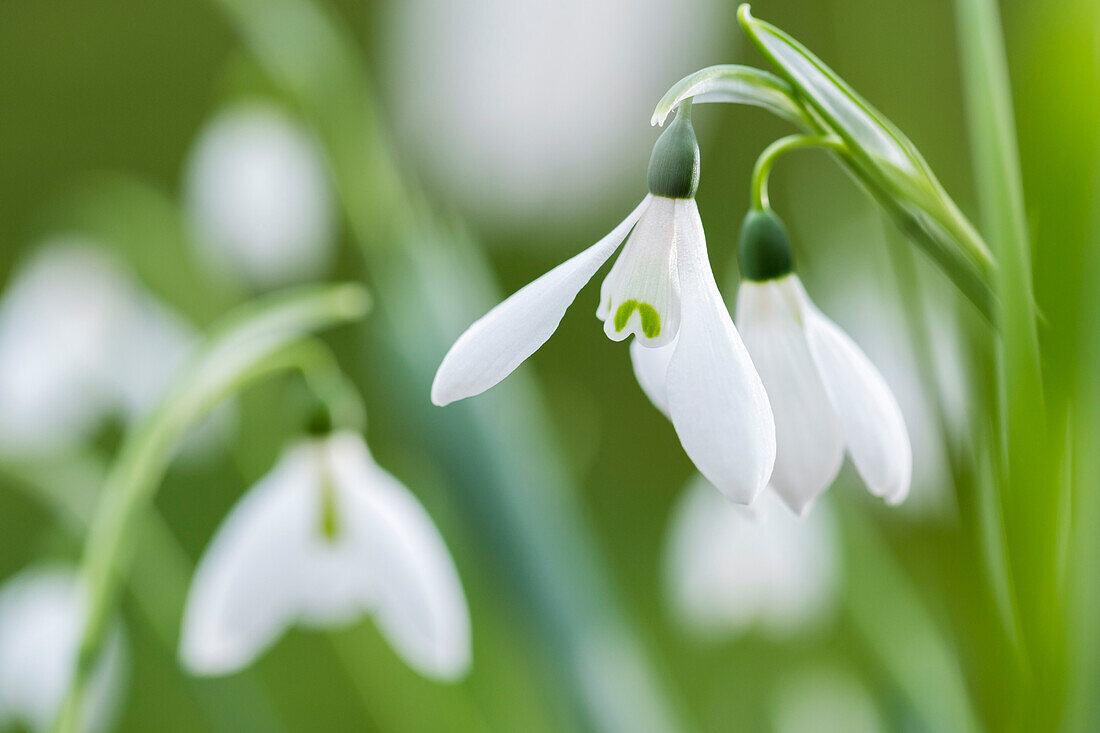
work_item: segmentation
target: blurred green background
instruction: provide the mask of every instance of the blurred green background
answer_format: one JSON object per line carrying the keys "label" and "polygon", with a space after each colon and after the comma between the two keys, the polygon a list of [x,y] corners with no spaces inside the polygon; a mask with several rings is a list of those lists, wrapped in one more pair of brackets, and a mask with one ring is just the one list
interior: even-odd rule
{"label": "blurred green background", "polygon": [[[262,289],[210,271],[197,255],[182,207],[184,170],[205,123],[241,99],[270,103],[318,137],[342,199],[336,225],[337,253],[324,278],[366,281],[379,302],[367,321],[326,336],[367,402],[371,450],[427,506],[455,557],[473,616],[474,667],[466,681],[446,686],[419,679],[392,651],[369,620],[335,633],[293,631],[246,672],[228,679],[191,680],[177,666],[174,636],[184,592],[152,551],[141,558],[123,606],[130,660],[118,730],[559,731],[602,727],[577,698],[573,657],[589,616],[616,618],[630,639],[622,673],[629,678],[636,650],[684,730],[789,730],[798,689],[851,683],[855,708],[841,707],[842,730],[859,730],[860,703],[869,706],[872,730],[945,730],[966,719],[981,729],[1006,729],[1012,690],[983,561],[958,517],[955,481],[981,471],[965,435],[986,404],[972,393],[956,435],[942,435],[916,346],[909,346],[889,248],[906,246],[869,201],[825,156],[811,153],[785,159],[772,178],[772,203],[791,228],[806,288],[879,363],[907,410],[918,474],[909,507],[890,509],[869,498],[847,467],[830,493],[842,532],[835,609],[813,625],[776,638],[758,627],[708,638],[692,632],[673,611],[662,572],[670,516],[693,471],[669,424],[639,392],[624,347],[606,340],[593,317],[596,285],[583,291],[556,335],[513,378],[524,399],[438,409],[427,402],[431,375],[452,339],[500,293],[512,292],[609,231],[642,195],[651,143],[650,111],[667,87],[696,68],[717,63],[765,64],[735,25],[734,5],[716,0],[565,3],[553,11],[534,3],[317,0],[335,27],[354,43],[374,128],[340,133],[316,117],[316,105],[342,100],[339,83],[319,94],[299,93],[273,78],[229,2],[3,0],[0,13],[0,284],[48,237],[77,232],[116,252],[148,290],[199,329]],[[1057,422],[1072,418],[1092,375],[1081,370],[1090,244],[1097,245],[1100,121],[1099,11],[1094,0],[1009,0],[1002,7],[1020,141],[1050,406]],[[929,0],[759,0],[752,10],[804,42],[910,136],[968,217],[978,221],[951,4]],[[183,552],[174,559],[194,563],[234,501],[266,470],[297,429],[290,403],[298,385],[290,378],[267,382],[240,397],[234,429],[199,459],[178,462],[157,498],[157,509]],[[694,112],[703,155],[699,201],[714,267],[729,303],[735,292],[734,247],[755,157],[788,127],[758,109],[706,104]],[[35,496],[34,480],[75,459],[51,456],[40,471],[0,469],[0,579],[44,558],[79,559],[80,541]],[[919,255],[921,284],[963,342],[963,366],[984,386],[993,368],[968,353],[982,322]],[[375,175],[352,188],[339,141],[360,134]],[[79,455],[102,464],[118,446],[122,421],[104,424]],[[466,307],[428,327],[415,316],[438,288]],[[139,577],[161,582],[162,625],[152,623],[134,597]],[[1098,692],[1086,662],[1070,673],[1084,700]],[[540,508],[551,507],[544,517],[554,528],[528,535]],[[650,687],[612,679],[607,695]],[[626,698],[607,705],[646,708],[652,701]],[[875,332],[870,312],[899,326]],[[584,596],[574,603],[547,601],[569,591]],[[404,242],[420,238],[433,245],[415,253]],[[83,491],[95,473],[76,473]],[[302,66],[291,54],[287,79]]]}

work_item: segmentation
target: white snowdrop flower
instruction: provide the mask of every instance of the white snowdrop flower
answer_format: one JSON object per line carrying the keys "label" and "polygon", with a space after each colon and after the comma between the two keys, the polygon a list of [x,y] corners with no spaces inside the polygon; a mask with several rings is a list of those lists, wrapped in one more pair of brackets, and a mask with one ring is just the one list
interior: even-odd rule
{"label": "white snowdrop flower", "polygon": [[76,238],[65,238],[45,243],[17,272],[0,303],[0,445],[0,453],[42,457],[86,438],[108,415],[117,414],[130,422],[146,414],[156,405],[167,386],[192,351],[197,336],[190,324],[147,292],[101,246]]}
{"label": "white snowdrop flower", "polygon": [[849,672],[831,668],[817,668],[803,671],[784,681],[774,699],[772,717],[776,733],[879,733],[887,730],[875,700],[864,684]]}
{"label": "white snowdrop flower", "polygon": [[660,383],[662,398],[686,453],[709,480],[735,502],[750,503],[764,487],[772,469],[775,451],[774,428],[767,396],[719,292],[710,265],[702,226],[694,196],[698,185],[699,153],[688,111],[682,106],[675,120],[657,141],[649,166],[649,193],[634,211],[607,236],[512,295],[467,329],[445,356],[432,385],[432,402],[442,405],[480,393],[497,384],[539,348],[556,329],[576,295],[626,239],[623,250],[602,285],[598,313],[608,337],[618,341],[634,335],[632,355],[662,364],[655,381]]}
{"label": "white snowdrop flower", "polygon": [[212,266],[262,288],[321,277],[331,264],[335,249],[335,206],[324,159],[312,138],[275,107],[252,103],[232,107],[218,114],[203,130],[186,164],[184,186],[185,201],[201,253]]}
{"label": "white snowdrop flower", "polygon": [[832,513],[825,504],[807,518],[798,518],[770,491],[765,491],[752,506],[742,506],[726,501],[699,476],[689,484],[671,515],[663,553],[664,584],[673,612],[693,631],[704,636],[737,635],[754,626],[780,638],[828,618],[836,602],[841,566],[838,533]]}
{"label": "white snowdrop flower", "polygon": [[352,432],[338,432],[304,440],[286,451],[275,467],[232,508],[197,567],[184,614],[179,655],[186,668],[198,675],[223,675],[245,668],[295,623],[311,627],[343,626],[370,613],[397,653],[413,668],[432,679],[453,680],[465,675],[471,662],[469,613],[459,577],[441,535],[412,493],[375,463],[360,435]]}
{"label": "white snowdrop flower", "polygon": [[93,245],[79,239],[64,239],[45,245],[17,271],[0,302],[0,416],[0,450],[6,453],[42,454],[76,441],[92,429],[109,409],[114,397],[109,383],[113,362],[111,345],[117,342],[129,304],[130,283],[114,262]]}
{"label": "white snowdrop flower", "polygon": [[631,124],[650,113],[653,99],[665,89],[671,71],[697,68],[718,52],[727,53],[734,6],[717,0],[680,0],[671,14],[663,0],[516,2],[509,0],[440,3],[436,0],[404,0],[386,5],[383,80],[403,146],[433,185],[445,191],[447,199],[484,218],[484,226],[562,227],[559,211],[570,210],[584,218],[620,193],[624,174],[636,171],[635,151],[646,142],[647,130]]}
{"label": "white snowdrop flower", "polygon": [[812,303],[792,267],[789,239],[781,223],[771,212],[751,211],[743,224],[739,253],[743,279],[737,299],[737,323],[771,401],[776,427],[776,459],[770,485],[800,515],[808,512],[819,495],[832,484],[841,467],[845,449],[870,492],[894,505],[904,500],[910,488],[912,452],[902,412],[885,379],[855,343]]}
{"label": "white snowdrop flower", "polygon": [[[41,567],[24,570],[0,587],[0,728],[16,724],[38,731],[50,731],[74,672],[85,601],[75,572],[59,567]],[[109,729],[115,717],[125,677],[125,648],[120,624],[116,624],[110,632],[100,657],[93,669],[80,730],[90,733]]]}

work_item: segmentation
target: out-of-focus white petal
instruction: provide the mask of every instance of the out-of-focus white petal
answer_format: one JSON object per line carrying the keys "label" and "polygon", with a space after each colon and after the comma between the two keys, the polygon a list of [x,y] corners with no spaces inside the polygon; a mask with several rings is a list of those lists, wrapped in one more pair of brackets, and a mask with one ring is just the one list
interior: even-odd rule
{"label": "out-of-focus white petal", "polygon": [[434,525],[412,494],[373,462],[360,436],[342,432],[328,438],[307,441],[289,450],[274,469],[243,498],[224,521],[197,569],[185,611],[180,654],[184,665],[195,674],[226,674],[248,665],[292,624],[323,627],[346,625],[371,612],[399,654],[418,671],[433,678],[452,679],[462,675],[470,664],[470,624],[465,599],[452,561]]}
{"label": "out-of-focus white petal", "polygon": [[692,631],[709,636],[738,634],[757,624],[777,636],[785,636],[826,616],[835,604],[840,566],[834,519],[824,504],[806,519],[799,519],[770,492],[765,492],[751,507],[734,504],[725,499],[701,476],[688,485],[672,514],[664,550],[664,581],[676,613]]}
{"label": "out-of-focus white petal", "polygon": [[767,392],[775,420],[776,438],[776,457],[770,485],[796,513],[803,515],[811,508],[815,499],[831,485],[843,463],[844,445],[841,430],[808,347],[801,321],[798,276],[790,275],[785,278],[763,282],[743,281],[739,289],[737,308],[737,326]]}
{"label": "out-of-focus white petal", "polygon": [[110,344],[115,343],[127,310],[131,291],[130,284],[114,262],[86,240],[65,239],[46,244],[16,273],[0,305],[0,451],[25,454],[47,452],[83,437],[109,408],[112,396],[106,384],[111,364]]}
{"label": "out-of-focus white petal", "polygon": [[836,669],[819,668],[806,672],[801,672],[784,682],[777,692],[773,705],[774,730],[778,733],[878,733],[886,730],[874,699],[864,685],[849,673]]}
{"label": "out-of-focus white petal", "polygon": [[563,263],[513,294],[468,328],[446,354],[433,381],[431,396],[433,402],[440,406],[483,392],[501,381],[541,346],[555,331],[569,306],[583,287],[619,246],[654,197],[648,196],[611,232],[597,243]]}
{"label": "out-of-focus white petal", "polygon": [[[50,730],[74,671],[79,635],[84,615],[84,601],[75,573],[60,567],[28,568],[0,587],[0,728],[17,722],[37,732]],[[125,647],[120,624],[116,624],[110,631],[100,658],[94,667],[83,713],[82,732],[93,733],[109,728],[115,716],[125,676]]]}
{"label": "out-of-focus white petal", "polygon": [[670,416],[685,451],[704,476],[734,502],[750,504],[766,485],[775,461],[775,425],[765,389],[738,334],[713,278],[699,212],[693,199],[677,200],[677,230],[681,235],[678,251],[682,314],[677,346],[667,369],[667,391]]}
{"label": "out-of-focus white petal", "polygon": [[892,504],[900,503],[908,493],[912,468],[912,451],[900,407],[882,376],[854,342],[838,327],[814,306],[799,284],[800,295],[803,302],[802,313],[808,345],[844,434],[847,449],[859,473],[871,492]]}
{"label": "out-of-focus white petal", "polygon": [[186,203],[203,256],[212,264],[260,286],[273,286],[323,275],[334,255],[334,204],[324,161],[317,146],[310,136],[274,106],[253,103],[233,107],[218,114],[201,133],[186,167],[184,185]]}
{"label": "out-of-focus white petal", "polygon": [[409,490],[374,462],[360,436],[350,433],[333,435],[329,443],[335,480],[348,504],[345,514],[349,531],[360,535],[365,546],[361,561],[369,568],[377,594],[374,607],[376,622],[401,657],[411,666],[426,676],[441,679],[457,679],[468,671],[471,661],[469,612],[457,571],[441,535],[423,507]]}
{"label": "out-of-focus white petal", "polygon": [[601,286],[601,295],[596,317],[603,319],[606,336],[619,342],[632,334],[647,346],[658,347],[669,343],[676,335],[680,318],[680,298],[676,259],[676,200],[661,196],[650,196],[650,203],[627,239],[622,251]]}
{"label": "out-of-focus white petal", "polygon": [[635,123],[650,112],[656,95],[671,81],[666,70],[700,68],[729,46],[725,30],[733,20],[734,5],[716,0],[681,0],[672,14],[664,0],[636,0],[630,4],[569,0],[518,3],[513,0],[443,3],[433,0],[403,0],[387,5],[382,17],[383,84],[404,150],[433,185],[447,191],[447,201],[484,216],[483,225],[523,231],[562,226],[575,216],[584,222],[620,196],[625,184],[644,177],[646,159],[637,153],[653,143],[652,131]]}
{"label": "out-of-focus white petal", "polygon": [[678,339],[674,338],[669,344],[659,347],[648,347],[635,340],[630,344],[630,354],[636,378],[643,391],[658,410],[668,417],[667,376],[668,366],[677,346]]}

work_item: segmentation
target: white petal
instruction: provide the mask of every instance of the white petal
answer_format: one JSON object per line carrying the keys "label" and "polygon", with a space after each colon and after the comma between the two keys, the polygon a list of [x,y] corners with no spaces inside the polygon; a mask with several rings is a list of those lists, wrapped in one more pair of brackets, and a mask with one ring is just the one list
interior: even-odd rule
{"label": "white petal", "polygon": [[348,504],[349,531],[360,533],[368,545],[362,561],[370,567],[377,593],[375,612],[378,625],[397,651],[408,664],[426,676],[443,679],[455,679],[465,674],[471,663],[469,611],[457,572],[441,535],[422,506],[411,492],[374,462],[359,435],[344,433],[332,437],[330,446],[334,476]]}
{"label": "white petal", "polygon": [[702,227],[694,200],[677,200],[677,229],[683,234],[678,247],[682,305],[682,318],[677,347],[667,370],[669,412],[683,447],[700,472],[733,501],[750,504],[765,486],[775,461],[775,427],[766,392],[720,295],[711,270]]}
{"label": "white petal", "polygon": [[[0,591],[0,729],[17,722],[35,731],[49,730],[59,711],[59,707],[74,670],[78,640],[84,613],[84,602],[75,573],[60,567],[27,569],[7,582]],[[125,666],[125,650],[120,624],[112,627],[100,659],[94,667],[80,730],[84,732],[101,731],[111,726],[120,696]]]}
{"label": "white petal", "polygon": [[751,508],[726,501],[706,480],[698,476],[682,495],[672,516],[664,552],[665,583],[677,614],[692,630],[708,635],[739,634],[751,626],[762,625],[775,635],[786,635],[825,616],[835,604],[839,563],[835,528],[829,511],[818,511],[804,521],[794,516],[772,492],[765,492]]}
{"label": "white petal", "polygon": [[567,309],[581,289],[616,250],[652,199],[649,195],[610,233],[594,245],[563,263],[509,297],[472,325],[462,334],[443,359],[432,385],[431,397],[434,404],[441,405],[481,393],[501,381],[541,346],[555,331]]}
{"label": "white petal", "polygon": [[622,251],[602,285],[597,317],[603,320],[606,336],[618,342],[632,334],[648,346],[663,346],[675,337],[680,321],[680,299],[676,259],[676,242],[678,238],[675,199],[652,195],[650,203],[627,239]]}
{"label": "white petal", "polygon": [[224,110],[206,125],[190,154],[185,173],[184,190],[187,211],[196,234],[194,238],[204,259],[213,267],[261,286],[274,286],[323,276],[335,254],[335,205],[323,156],[314,140],[275,106],[249,103]]}
{"label": "white petal", "polygon": [[843,462],[844,446],[841,430],[808,347],[801,322],[797,276],[791,275],[785,278],[764,282],[743,281],[740,287],[737,306],[737,326],[767,392],[775,420],[776,438],[776,456],[774,469],[769,483],[797,514],[805,514],[818,496],[832,484]]}
{"label": "white petal", "polygon": [[668,366],[677,345],[678,338],[674,338],[669,344],[659,347],[646,347],[636,338],[630,345],[630,354],[636,378],[643,391],[654,405],[667,417],[669,415],[667,391],[667,374]]}
{"label": "white petal", "polygon": [[809,347],[843,431],[847,448],[856,468],[871,492],[893,504],[901,502],[908,493],[912,467],[912,454],[908,435],[898,403],[882,376],[854,342],[838,327],[815,307],[803,291],[803,320]]}

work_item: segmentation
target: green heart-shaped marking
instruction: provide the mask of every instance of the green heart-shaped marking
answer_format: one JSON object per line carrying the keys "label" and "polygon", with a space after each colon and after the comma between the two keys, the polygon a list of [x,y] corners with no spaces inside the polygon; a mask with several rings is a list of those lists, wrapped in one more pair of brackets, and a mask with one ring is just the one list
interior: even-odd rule
{"label": "green heart-shaped marking", "polygon": [[654,338],[659,335],[661,330],[660,317],[655,308],[647,303],[640,303],[633,298],[622,303],[617,310],[614,319],[615,330],[621,332],[625,327],[633,311],[637,309],[640,315],[643,334],[648,338]]}

